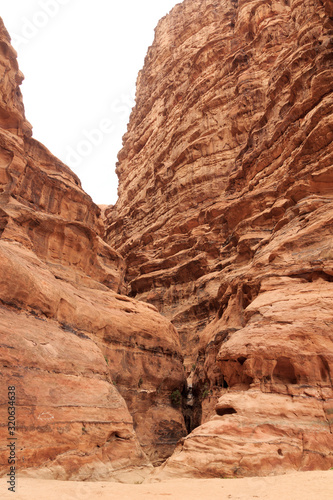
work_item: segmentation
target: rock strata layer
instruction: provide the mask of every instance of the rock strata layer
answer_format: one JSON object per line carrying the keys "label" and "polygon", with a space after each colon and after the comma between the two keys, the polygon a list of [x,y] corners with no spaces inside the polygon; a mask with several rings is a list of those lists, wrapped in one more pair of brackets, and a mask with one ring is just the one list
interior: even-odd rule
{"label": "rock strata layer", "polygon": [[185,380],[178,334],[170,322],[161,316],[153,306],[122,295],[126,288],[124,283],[125,263],[121,255],[103,240],[104,228],[99,209],[82,189],[78,177],[31,136],[31,128],[25,118],[19,86],[23,79],[8,34],[0,21],[0,230],[0,372],[2,382],[0,392],[0,474],[8,473],[7,423],[8,417],[7,386],[16,386],[18,470],[51,478],[84,480],[91,479],[141,480],[154,463],[158,463],[170,455],[180,437],[185,435],[183,414],[172,404],[172,392],[183,388]]}
{"label": "rock strata layer", "polygon": [[194,409],[188,418],[190,429],[200,425],[178,445],[176,452],[155,475],[160,477],[184,476],[258,475],[293,469],[330,468],[333,464],[332,410],[333,344],[332,324],[333,278],[332,229],[333,200],[333,73],[332,2],[328,0],[247,1],[186,0],[161,21],[137,83],[136,101],[117,166],[120,196],[115,206],[106,210],[106,239],[126,260],[125,281],[132,297],[152,304],[175,325],[180,335],[189,381],[193,385]]}

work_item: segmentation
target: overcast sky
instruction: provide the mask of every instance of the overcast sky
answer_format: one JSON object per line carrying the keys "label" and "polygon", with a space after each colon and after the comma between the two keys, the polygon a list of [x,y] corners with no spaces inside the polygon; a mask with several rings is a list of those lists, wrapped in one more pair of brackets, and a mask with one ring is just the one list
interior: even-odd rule
{"label": "overcast sky", "polygon": [[21,87],[23,95],[27,118],[33,126],[33,136],[47,147],[54,154],[71,167],[79,177],[86,192],[99,204],[114,204],[117,198],[117,178],[115,174],[115,165],[127,124],[130,111],[134,104],[135,84],[138,72],[142,68],[147,50],[154,37],[154,30],[159,19],[169,12],[180,1],[174,0],[0,0],[0,14],[12,38],[12,43],[18,54],[19,65],[26,78]]}

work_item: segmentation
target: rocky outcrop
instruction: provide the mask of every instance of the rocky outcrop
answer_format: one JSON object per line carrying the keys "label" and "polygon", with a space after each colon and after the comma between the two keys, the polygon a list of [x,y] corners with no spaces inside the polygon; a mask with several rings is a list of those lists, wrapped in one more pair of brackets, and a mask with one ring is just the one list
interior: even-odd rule
{"label": "rocky outcrop", "polygon": [[136,101],[117,167],[120,185],[117,204],[105,211],[107,227],[106,241],[119,251],[127,263],[125,278],[131,296],[152,304],[175,325],[180,335],[189,381],[193,381],[194,404],[189,427],[203,423],[184,439],[156,477],[191,475],[206,476],[267,474],[282,470],[328,468],[333,465],[332,410],[333,399],[332,288],[333,273],[331,248],[333,192],[332,2],[316,0],[265,1],[185,0],[160,22],[138,81]]}
{"label": "rocky outcrop", "polygon": [[1,109],[0,154],[0,369],[2,380],[0,407],[0,470],[2,475],[8,473],[7,386],[15,386],[17,401],[17,455],[21,472],[65,479],[95,479],[140,480],[152,466],[171,454],[179,438],[185,435],[184,419],[179,407],[174,406],[171,397],[173,390],[182,391],[185,382],[179,338],[175,328],[151,306],[122,295],[126,288],[124,281],[125,263],[121,255],[103,240],[104,228],[99,209],[82,189],[79,179],[43,146],[31,137],[31,128],[26,121],[19,86],[22,80],[8,35],[2,23],[0,29]]}
{"label": "rocky outcrop", "polygon": [[[17,401],[17,419],[18,427],[16,433],[18,471],[47,478],[83,480],[87,479],[106,480],[111,478],[121,480],[131,475],[138,478],[151,463],[143,452],[133,429],[133,420],[124,401],[113,384],[102,352],[89,337],[61,327],[57,322],[39,318],[2,306],[0,311],[2,379],[7,383],[1,386],[1,402],[7,401],[7,385],[15,386]],[[2,420],[0,461],[2,474],[8,471],[7,425],[8,413],[4,403],[1,407]]]}
{"label": "rocky outcrop", "polygon": [[10,44],[10,38],[8,33],[4,26],[2,20],[0,20],[0,82],[1,87],[0,102],[0,126],[1,128],[21,137],[23,136],[32,137],[32,128],[25,118],[22,94],[19,87],[24,78],[18,67],[16,52]]}
{"label": "rocky outcrop", "polygon": [[[7,385],[17,387],[19,467],[27,473],[59,478],[140,480],[150,468],[167,458],[179,442],[173,455],[152,475],[152,480],[177,476],[217,477],[272,474],[283,471],[332,467],[333,349],[332,327],[333,275],[331,243],[333,204],[332,0],[242,0],[185,0],[160,22],[138,81],[137,98],[117,167],[120,183],[118,204],[101,210],[82,189],[78,178],[31,135],[31,127],[26,120],[19,85],[23,78],[4,26],[0,25],[0,347],[2,384],[0,407],[0,471],[7,473]],[[189,434],[185,431],[181,394],[185,385],[184,354],[189,390],[183,409]]]}
{"label": "rocky outcrop", "polygon": [[300,470],[327,469],[329,463],[327,459],[332,449],[332,440],[327,438],[326,417],[323,405],[314,398],[292,398],[278,394],[268,394],[253,390],[240,395],[233,391],[222,397],[216,406],[216,415],[193,431],[189,436],[181,441],[170,459],[163,465],[152,473],[148,481],[152,481],[177,477],[195,477],[199,478],[212,477],[225,477],[260,476],[285,473],[286,470]]}

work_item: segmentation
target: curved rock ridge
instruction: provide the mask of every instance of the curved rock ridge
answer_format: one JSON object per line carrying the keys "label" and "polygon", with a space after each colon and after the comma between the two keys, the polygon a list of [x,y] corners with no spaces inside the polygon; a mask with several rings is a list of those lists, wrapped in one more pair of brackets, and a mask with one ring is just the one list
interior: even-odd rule
{"label": "curved rock ridge", "polygon": [[3,119],[0,124],[0,360],[1,386],[0,409],[0,475],[8,473],[7,422],[8,409],[7,386],[16,386],[17,419],[18,471],[58,479],[140,481],[155,463],[159,463],[171,454],[177,442],[186,432],[182,412],[172,401],[172,391],[182,391],[185,381],[181,348],[176,330],[153,306],[122,295],[126,290],[124,282],[125,263],[121,255],[103,240],[104,228],[99,208],[83,190],[77,176],[31,136],[31,129],[26,122],[19,86],[23,77],[18,68],[15,52],[10,45],[9,35],[0,22],[0,67],[3,72],[0,82],[1,106]]}
{"label": "curved rock ridge", "polygon": [[292,469],[330,468],[333,464],[332,410],[333,344],[332,328],[333,273],[332,246],[333,182],[333,58],[332,0],[241,0],[186,0],[160,21],[137,83],[136,102],[118,159],[119,198],[115,206],[106,210],[106,240],[123,255],[127,266],[125,277],[131,296],[152,304],[178,328],[184,353],[189,385],[193,383],[194,409],[189,417],[191,429],[203,423],[186,438],[154,477],[189,476],[257,475]]}

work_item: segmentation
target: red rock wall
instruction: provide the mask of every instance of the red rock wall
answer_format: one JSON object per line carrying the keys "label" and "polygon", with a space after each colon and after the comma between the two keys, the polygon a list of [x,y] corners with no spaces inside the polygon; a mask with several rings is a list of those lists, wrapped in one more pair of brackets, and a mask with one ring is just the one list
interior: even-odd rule
{"label": "red rock wall", "polygon": [[2,23],[0,29],[0,69],[3,73],[0,90],[3,121],[0,128],[0,370],[2,382],[0,396],[0,474],[8,473],[7,422],[7,386],[16,386],[18,423],[17,434],[19,470],[48,477],[78,479],[97,479],[140,480],[151,466],[151,462],[157,463],[171,454],[179,438],[185,434],[184,420],[180,409],[173,406],[170,396],[174,390],[182,390],[185,380],[178,334],[172,325],[151,306],[119,294],[125,290],[124,279],[125,265],[123,257],[103,240],[104,228],[99,209],[82,189],[78,178],[43,146],[31,137],[31,129],[26,122],[19,86],[22,80],[8,35]]}
{"label": "red rock wall", "polygon": [[0,124],[1,128],[7,130],[20,137],[24,136],[31,137],[32,133],[32,128],[25,118],[22,96],[19,86],[22,82],[24,78],[18,67],[16,52],[10,44],[10,38],[8,33],[4,26],[2,20],[0,20],[0,79],[1,83],[0,106]]}
{"label": "red rock wall", "polygon": [[316,0],[267,1],[185,0],[158,24],[154,41],[138,79],[136,101],[118,163],[119,199],[115,207],[107,210],[107,240],[127,261],[126,279],[132,297],[151,303],[175,325],[180,335],[190,382],[194,383],[195,407],[193,424],[204,423],[190,434],[164,466],[160,476],[185,475],[207,476],[263,474],[293,469],[328,468],[333,465],[332,416],[333,394],[332,279],[333,117],[332,77],[333,71],[332,2]]}

